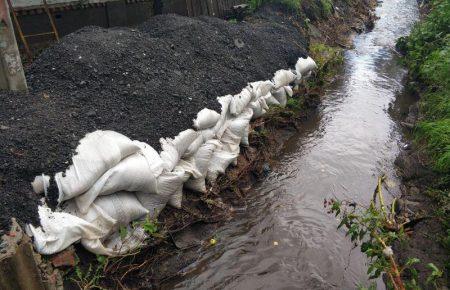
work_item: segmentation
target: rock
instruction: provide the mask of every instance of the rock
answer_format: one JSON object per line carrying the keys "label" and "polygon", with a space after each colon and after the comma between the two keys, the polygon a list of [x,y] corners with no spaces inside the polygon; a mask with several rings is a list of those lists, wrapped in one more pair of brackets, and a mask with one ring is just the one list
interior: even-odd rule
{"label": "rock", "polygon": [[69,266],[74,266],[78,263],[76,263],[76,259],[75,250],[73,246],[72,246],[67,249],[57,254],[53,257],[52,256],[51,261],[54,267]]}

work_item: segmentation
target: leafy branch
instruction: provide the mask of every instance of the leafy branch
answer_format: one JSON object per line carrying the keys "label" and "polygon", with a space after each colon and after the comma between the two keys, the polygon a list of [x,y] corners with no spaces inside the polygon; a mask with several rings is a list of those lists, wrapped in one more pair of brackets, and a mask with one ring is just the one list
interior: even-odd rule
{"label": "leafy branch", "polygon": [[[387,284],[388,288],[397,290],[414,289],[420,289],[417,283],[417,271],[413,266],[421,261],[416,258],[411,258],[403,265],[399,265],[395,257],[392,245],[395,241],[404,239],[405,235],[404,228],[405,223],[401,223],[397,218],[394,211],[396,199],[394,199],[389,209],[385,202],[382,191],[382,185],[384,178],[383,176],[378,178],[378,182],[371,201],[368,207],[356,203],[352,201],[343,201],[334,199],[324,200],[324,206],[328,209],[328,213],[333,214],[341,220],[337,228],[344,228],[351,241],[360,244],[361,250],[369,259],[369,265],[367,273],[370,279],[378,278],[383,272],[388,276]],[[426,266],[433,271],[428,278],[426,283],[437,287],[437,281],[444,273],[431,263]],[[410,273],[411,279],[406,281],[402,278],[402,274],[406,271]]]}

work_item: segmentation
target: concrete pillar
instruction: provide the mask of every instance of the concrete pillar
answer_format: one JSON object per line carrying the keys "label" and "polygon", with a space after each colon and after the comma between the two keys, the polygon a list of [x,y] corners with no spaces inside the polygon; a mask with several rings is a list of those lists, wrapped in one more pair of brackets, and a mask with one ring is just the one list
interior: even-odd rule
{"label": "concrete pillar", "polygon": [[18,49],[13,27],[10,16],[8,6],[5,0],[0,0],[0,89],[3,89],[15,91],[27,91],[27,86],[20,55]]}

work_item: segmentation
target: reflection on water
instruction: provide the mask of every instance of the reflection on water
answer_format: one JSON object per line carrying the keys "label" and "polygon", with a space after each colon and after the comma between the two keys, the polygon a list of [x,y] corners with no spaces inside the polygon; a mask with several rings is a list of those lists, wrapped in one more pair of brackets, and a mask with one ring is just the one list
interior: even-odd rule
{"label": "reflection on water", "polygon": [[387,111],[390,104],[402,87],[401,82],[405,72],[397,62],[392,48],[397,38],[408,33],[418,14],[415,0],[386,0],[377,9],[378,20],[373,31],[359,36],[355,40],[355,48],[345,54],[345,67],[340,80],[328,91],[318,115],[303,126],[302,132],[288,141],[279,164],[270,175],[249,194],[248,209],[236,217],[216,233],[219,244],[203,253],[199,260],[187,269],[188,274],[174,288],[264,289],[354,289],[358,283],[367,284],[365,259],[340,231],[336,230],[337,221],[323,210],[323,199],[334,196],[366,202],[370,199],[378,175],[383,171],[391,181],[391,187],[385,189],[393,195],[398,194],[398,182],[393,167],[393,161],[397,153],[400,140],[399,130]]}

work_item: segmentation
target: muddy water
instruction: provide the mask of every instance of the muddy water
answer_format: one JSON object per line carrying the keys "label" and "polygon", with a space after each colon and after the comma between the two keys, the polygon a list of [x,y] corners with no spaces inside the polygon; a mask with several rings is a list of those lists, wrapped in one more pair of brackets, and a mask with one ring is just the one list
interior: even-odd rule
{"label": "muddy water", "polygon": [[[358,284],[367,284],[366,261],[358,249],[349,242],[342,231],[336,231],[337,221],[323,210],[323,200],[333,196],[367,202],[370,198],[375,186],[377,177],[383,172],[389,177],[385,191],[393,195],[398,194],[399,181],[396,177],[393,162],[401,142],[401,133],[388,111],[390,105],[402,87],[402,82],[405,72],[397,62],[393,47],[397,38],[407,33],[418,16],[416,0],[385,0],[375,11],[380,18],[372,31],[355,37],[354,48],[346,52],[344,68],[339,79],[327,92],[318,114],[303,127],[300,133],[287,142],[282,157],[267,178],[257,186],[249,196],[246,208],[225,226],[216,232],[217,245],[202,253],[198,261],[185,270],[186,275],[171,287],[189,289],[197,288],[238,289],[355,289]],[[379,281],[378,288],[385,288]]]}

